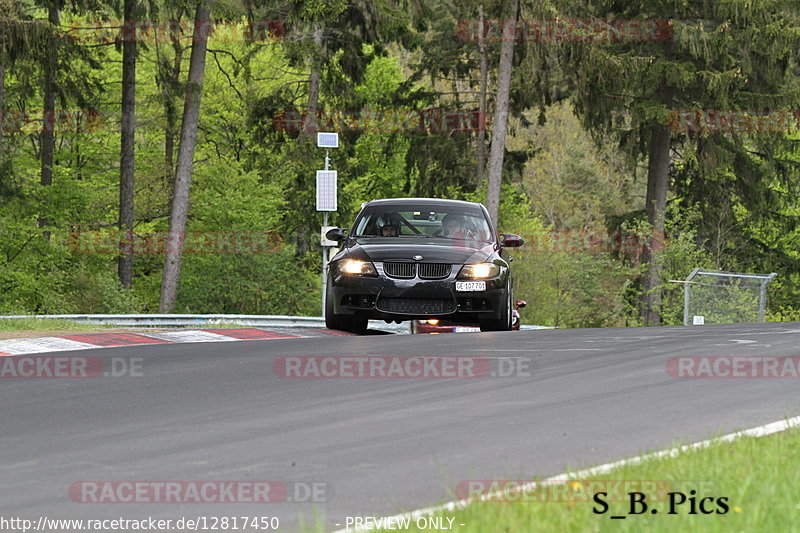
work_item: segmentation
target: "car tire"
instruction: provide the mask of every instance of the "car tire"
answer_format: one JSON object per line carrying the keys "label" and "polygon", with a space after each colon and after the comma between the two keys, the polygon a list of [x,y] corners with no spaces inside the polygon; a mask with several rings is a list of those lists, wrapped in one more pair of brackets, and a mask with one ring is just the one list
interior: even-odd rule
{"label": "car tire", "polygon": [[506,303],[500,313],[499,317],[495,319],[485,319],[480,321],[480,328],[482,332],[493,331],[511,331],[512,327],[512,320],[513,296],[509,281],[506,292],[507,296]]}
{"label": "car tire", "polygon": [[367,328],[368,320],[366,318],[348,315],[334,314],[334,295],[331,286],[331,280],[329,279],[327,285],[325,305],[325,324],[328,329],[357,333],[364,332]]}

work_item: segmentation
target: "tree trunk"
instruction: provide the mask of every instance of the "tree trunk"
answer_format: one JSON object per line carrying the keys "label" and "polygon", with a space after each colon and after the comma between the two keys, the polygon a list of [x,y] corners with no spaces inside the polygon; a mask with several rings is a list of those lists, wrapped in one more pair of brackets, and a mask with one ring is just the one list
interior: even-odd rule
{"label": "tree trunk", "polygon": [[183,47],[180,41],[181,36],[179,27],[183,10],[178,10],[168,27],[158,29],[160,31],[169,32],[169,38],[174,54],[170,65],[167,59],[162,59],[159,40],[156,40],[155,49],[158,73],[157,78],[159,85],[161,101],[164,108],[165,119],[164,134],[164,166],[163,175],[165,184],[173,183],[175,170],[174,159],[175,137],[177,128],[178,114],[175,103],[175,96],[180,87],[180,76],[183,53]]}
{"label": "tree trunk", "polygon": [[315,55],[312,59],[312,68],[310,74],[309,83],[307,113],[304,121],[303,132],[310,137],[313,138],[318,130],[317,117],[320,90],[321,66],[317,54],[322,55],[322,46],[323,30],[321,26],[316,25],[313,36],[316,47]]}
{"label": "tree trunk", "polygon": [[161,290],[160,313],[171,312],[175,304],[180,274],[183,247],[189,204],[189,193],[194,152],[196,144],[200,105],[210,21],[209,0],[199,0],[196,11],[189,71],[175,179],[164,269]]}
{"label": "tree trunk", "polygon": [[4,60],[0,62],[0,161],[3,157],[2,142],[2,137],[4,125],[4,91],[5,87],[4,83],[5,77],[5,62]]}
{"label": "tree trunk", "polygon": [[[40,184],[47,186],[52,185],[52,169],[54,154],[55,99],[56,95],[56,76],[58,65],[57,39],[53,36],[47,51],[43,92],[43,123],[40,135],[41,165]],[[54,33],[58,31],[59,21],[59,10],[51,6],[48,11],[48,19]]]}
{"label": "tree trunk", "polygon": [[178,87],[180,78],[181,65],[183,53],[183,48],[180,42],[179,36],[171,35],[171,38],[174,54],[173,64],[170,72],[166,73],[165,80],[165,112],[166,116],[165,139],[165,165],[167,169],[166,175],[167,179],[171,181],[174,177],[174,141],[176,129],[176,111],[173,99],[172,89]]}
{"label": "tree trunk", "polygon": [[[40,133],[40,146],[41,164],[40,185],[45,186],[52,186],[52,170],[54,158],[55,137],[54,139],[55,119],[56,76],[58,67],[58,43],[55,35],[58,31],[59,21],[59,10],[51,5],[48,11],[48,20],[51,26],[52,34],[45,61],[44,69],[45,73],[43,91],[43,118],[42,129]],[[50,220],[43,216],[39,216],[37,221],[40,228],[50,225]],[[44,238],[50,239],[50,231],[43,231]]]}
{"label": "tree trunk", "polygon": [[124,9],[123,49],[121,131],[119,208],[120,254],[118,261],[118,275],[123,288],[128,289],[132,288],[133,270],[133,232],[135,167],[134,144],[136,77],[136,43],[135,0],[125,0]]}
{"label": "tree trunk", "polygon": [[[308,98],[306,114],[303,124],[303,133],[313,140],[319,128],[317,117],[319,106],[319,102],[321,71],[322,66],[321,63],[323,36],[323,29],[318,23],[314,28],[313,38],[315,45],[315,52],[311,58],[311,70],[309,80]],[[311,238],[313,234],[307,227],[300,227],[295,231],[296,243],[295,256],[299,259],[304,258],[311,246]]]}
{"label": "tree trunk", "polygon": [[479,29],[480,33],[478,42],[480,58],[479,104],[479,128],[477,133],[476,146],[477,163],[476,174],[476,189],[480,189],[483,185],[485,168],[486,146],[485,147],[486,125],[486,110],[488,75],[488,58],[484,38],[484,17],[483,8],[481,5],[480,10],[480,22]]}
{"label": "tree trunk", "polygon": [[660,257],[660,252],[664,245],[665,214],[669,175],[670,155],[670,132],[666,124],[656,123],[651,127],[651,136],[649,150],[648,174],[646,208],[647,215],[652,231],[644,259],[648,264],[648,270],[643,280],[642,309],[642,318],[645,326],[659,326],[661,321],[660,310],[661,296],[660,275],[663,267]]}
{"label": "tree trunk", "polygon": [[488,171],[489,179],[486,205],[493,223],[497,226],[504,155],[505,141],[508,118],[511,78],[516,24],[519,14],[520,0],[516,0],[513,18],[506,21],[503,33],[503,38],[499,63],[498,86],[493,123],[493,130]]}

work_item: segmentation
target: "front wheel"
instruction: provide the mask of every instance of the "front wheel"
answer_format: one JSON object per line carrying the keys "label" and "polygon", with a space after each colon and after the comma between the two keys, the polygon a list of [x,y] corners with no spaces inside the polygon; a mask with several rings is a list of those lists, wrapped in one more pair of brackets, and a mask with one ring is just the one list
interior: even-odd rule
{"label": "front wheel", "polygon": [[484,319],[480,321],[480,328],[482,332],[493,331],[511,331],[513,322],[512,320],[513,296],[509,283],[506,294],[506,303],[505,301],[498,318]]}
{"label": "front wheel", "polygon": [[347,315],[334,314],[334,295],[331,286],[331,280],[329,279],[327,284],[325,306],[325,324],[328,329],[358,333],[365,331],[367,327],[368,320],[365,318]]}

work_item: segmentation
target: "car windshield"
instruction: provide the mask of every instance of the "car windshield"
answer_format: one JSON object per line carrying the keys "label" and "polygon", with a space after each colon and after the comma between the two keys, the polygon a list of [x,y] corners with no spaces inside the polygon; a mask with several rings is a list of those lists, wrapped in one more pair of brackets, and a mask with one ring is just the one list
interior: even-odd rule
{"label": "car windshield", "polygon": [[402,204],[380,204],[366,207],[357,220],[353,234],[357,237],[419,237],[461,240],[474,240],[488,242],[492,240],[491,231],[483,212],[479,207],[451,206],[430,206]]}

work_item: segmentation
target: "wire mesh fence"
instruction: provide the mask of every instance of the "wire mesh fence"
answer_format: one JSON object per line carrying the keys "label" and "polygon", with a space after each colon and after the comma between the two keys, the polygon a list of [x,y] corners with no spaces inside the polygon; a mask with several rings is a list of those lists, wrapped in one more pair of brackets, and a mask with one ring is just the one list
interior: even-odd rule
{"label": "wire mesh fence", "polygon": [[766,288],[777,273],[758,274],[705,270],[696,267],[684,281],[684,325],[765,322],[766,298]]}

